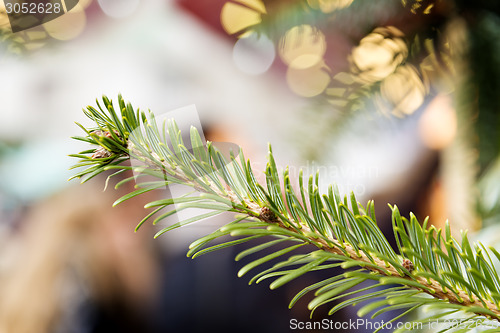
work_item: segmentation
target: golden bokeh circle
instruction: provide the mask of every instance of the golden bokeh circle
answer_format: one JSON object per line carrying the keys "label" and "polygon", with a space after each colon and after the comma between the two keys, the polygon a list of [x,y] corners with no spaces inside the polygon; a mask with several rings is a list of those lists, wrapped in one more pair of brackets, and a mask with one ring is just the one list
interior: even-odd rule
{"label": "golden bokeh circle", "polygon": [[289,29],[281,39],[279,45],[279,54],[282,61],[290,67],[298,69],[305,69],[314,66],[323,61],[323,58],[326,51],[326,42],[324,34],[320,30],[309,25],[300,25]]}
{"label": "golden bokeh circle", "polygon": [[409,115],[416,111],[423,103],[427,92],[427,90],[416,69],[411,65],[404,65],[397,68],[396,71],[383,80],[381,86],[381,93],[385,100],[392,104],[393,108],[393,114],[397,116],[404,116]]}
{"label": "golden bokeh circle", "polygon": [[221,25],[226,32],[231,35],[238,33],[243,33],[250,27],[260,23],[262,20],[261,15],[266,13],[265,7],[262,1],[258,0],[236,0],[238,1],[225,3],[221,11],[220,17]]}
{"label": "golden bokeh circle", "polygon": [[350,59],[352,66],[352,70],[356,75],[358,81],[365,83],[373,83],[381,80],[385,78],[395,71],[398,66],[404,62],[408,54],[408,48],[406,43],[403,38],[403,33],[395,27],[382,27],[375,30],[361,40],[358,46],[353,49]]}
{"label": "golden bokeh circle", "polygon": [[86,15],[84,10],[78,3],[73,9],[61,16],[55,19],[50,21],[43,24],[43,26],[47,32],[51,37],[56,39],[65,41],[73,39],[80,35],[83,31],[86,25]]}
{"label": "golden bokeh circle", "polygon": [[319,62],[315,66],[306,68],[305,69],[301,68],[288,67],[286,76],[287,82],[291,90],[298,95],[304,97],[313,97],[319,95],[327,88],[331,80],[331,76],[328,72],[328,68],[323,62]]}

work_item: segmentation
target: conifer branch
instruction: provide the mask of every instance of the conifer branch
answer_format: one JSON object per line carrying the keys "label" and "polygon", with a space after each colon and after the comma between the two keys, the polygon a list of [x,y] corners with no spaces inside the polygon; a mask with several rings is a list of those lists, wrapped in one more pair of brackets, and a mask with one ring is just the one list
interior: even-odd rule
{"label": "conifer branch", "polygon": [[[87,136],[74,138],[93,144],[95,148],[72,155],[80,160],[74,167],[87,167],[72,177],[85,181],[106,170],[115,170],[113,176],[129,169],[155,177],[156,181],[136,184],[137,189],[117,200],[116,205],[136,196],[170,184],[182,184],[192,187],[199,195],[157,200],[149,203],[144,207],[156,209],[138,224],[137,228],[154,216],[154,224],[182,209],[195,208],[207,209],[207,213],[178,222],[159,231],[155,237],[181,226],[229,211],[237,214],[234,221],[197,240],[190,245],[187,255],[193,258],[206,253],[267,236],[270,240],[241,252],[236,261],[253,254],[256,259],[242,267],[237,276],[242,276],[265,263],[278,260],[272,267],[263,270],[251,279],[251,283],[273,278],[270,288],[275,289],[311,271],[342,267],[345,272],[314,284],[299,292],[290,303],[290,308],[309,291],[316,291],[308,306],[312,314],[316,308],[345,296],[350,298],[330,308],[330,315],[347,306],[367,302],[357,313],[362,316],[375,310],[374,316],[392,309],[406,308],[410,312],[423,306],[460,314],[465,318],[485,318],[500,322],[500,280],[492,259],[500,260],[500,253],[492,248],[488,250],[481,244],[470,245],[465,232],[460,242],[453,238],[448,223],[444,231],[428,225],[428,218],[421,225],[412,213],[409,219],[401,217],[397,206],[391,206],[393,229],[398,248],[395,252],[377,225],[373,201],[369,201],[364,208],[353,195],[341,197],[337,187],[330,186],[327,194],[320,194],[318,188],[318,175],[311,175],[306,183],[300,171],[298,190],[292,186],[288,169],[279,175],[270,146],[266,171],[266,188],[257,182],[250,164],[240,149],[237,155],[232,152],[228,160],[211,142],[203,143],[196,128],[191,128],[190,136],[192,149],[188,150],[182,139],[181,132],[173,120],[159,127],[152,112],[148,114],[134,109],[118,96],[119,116],[109,98],[103,97],[104,108],[98,103],[98,110],[89,106],[84,112],[97,126],[89,128],[79,125]],[[259,251],[282,243],[290,245],[263,257]],[[121,163],[131,158],[141,161],[143,166],[132,166]],[[360,290],[355,287],[366,280],[373,280],[374,285]],[[305,254],[293,254],[295,250],[305,245],[311,250]],[[387,286],[383,293],[379,291],[362,293],[379,286]],[[220,237],[231,235],[235,240],[222,242]],[[425,319],[437,320],[442,313],[438,312]],[[116,186],[140,178],[131,176]]]}

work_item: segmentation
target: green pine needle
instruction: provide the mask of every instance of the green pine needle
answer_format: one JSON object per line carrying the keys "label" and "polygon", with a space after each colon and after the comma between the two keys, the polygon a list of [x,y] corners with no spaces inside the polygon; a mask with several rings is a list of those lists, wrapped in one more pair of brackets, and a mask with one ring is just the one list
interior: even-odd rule
{"label": "green pine needle", "polygon": [[[191,244],[187,256],[193,257],[266,236],[269,241],[246,249],[237,256],[237,260],[249,257],[254,258],[240,269],[238,277],[256,271],[251,283],[273,278],[271,289],[277,288],[309,272],[341,266],[345,272],[309,286],[297,294],[291,302],[290,307],[307,293],[317,291],[307,307],[312,311],[318,307],[343,297],[348,298],[330,309],[330,315],[346,306],[364,303],[358,314],[365,315],[375,310],[374,316],[392,309],[406,309],[405,314],[423,306],[460,314],[461,318],[469,318],[470,313],[488,320],[500,321],[500,279],[494,264],[500,259],[499,253],[480,244],[471,244],[464,233],[460,241],[453,238],[448,225],[444,231],[419,223],[413,213],[408,220],[401,216],[396,206],[391,206],[393,229],[397,244],[397,251],[393,250],[377,225],[372,200],[363,208],[353,195],[342,197],[336,186],[330,186],[327,195],[318,191],[318,175],[311,175],[307,181],[299,173],[299,188],[292,187],[287,169],[279,174],[270,146],[265,172],[266,182],[265,187],[257,182],[249,161],[245,159],[242,151],[227,158],[210,142],[203,144],[196,128],[190,128],[191,151],[186,148],[179,129],[173,120],[167,121],[163,127],[157,124],[153,113],[135,110],[118,95],[118,113],[112,101],[103,96],[103,107],[97,102],[97,109],[89,106],[84,112],[96,125],[88,128],[80,125],[86,136],[74,138],[91,144],[95,148],[71,155],[78,159],[75,167],[86,167],[72,178],[81,178],[83,182],[107,170],[132,170],[138,175],[148,175],[149,183],[139,183],[143,177],[129,178],[123,182],[134,180],[138,182],[134,191],[117,200],[116,204],[169,184],[183,184],[191,187],[199,195],[152,201],[145,207],[154,207],[157,214],[150,213],[139,223],[138,228],[148,220],[158,221],[182,209],[203,208],[204,213],[160,230],[156,236],[187,224],[228,211],[240,215],[234,221],[199,239]],[[385,292],[359,293],[358,284],[372,280],[378,285],[391,285]],[[131,158],[141,161],[142,166],[132,166],[121,163]],[[237,237],[232,241],[216,242],[222,237],[228,236]],[[300,248],[309,250],[307,254],[299,254],[295,251]],[[263,249],[273,249],[271,253],[261,254]],[[262,264],[273,262],[271,268]],[[151,183],[151,176],[157,180]]]}

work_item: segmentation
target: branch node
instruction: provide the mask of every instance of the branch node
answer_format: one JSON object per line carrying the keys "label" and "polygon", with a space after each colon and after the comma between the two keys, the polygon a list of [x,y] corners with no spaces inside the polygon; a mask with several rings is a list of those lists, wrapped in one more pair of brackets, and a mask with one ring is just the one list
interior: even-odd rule
{"label": "branch node", "polygon": [[269,207],[265,206],[260,209],[260,213],[259,217],[263,220],[270,223],[274,223],[279,222],[278,218],[276,216]]}
{"label": "branch node", "polygon": [[402,263],[402,266],[407,270],[410,272],[412,272],[414,269],[414,264],[408,259],[404,259]]}

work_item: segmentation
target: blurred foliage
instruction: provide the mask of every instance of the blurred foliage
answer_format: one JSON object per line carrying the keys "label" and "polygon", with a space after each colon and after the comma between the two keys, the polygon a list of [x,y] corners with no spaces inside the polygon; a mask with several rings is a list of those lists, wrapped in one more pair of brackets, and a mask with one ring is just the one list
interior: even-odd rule
{"label": "blurred foliage", "polygon": [[[397,83],[402,73],[410,76],[420,92],[420,97],[429,92],[428,86],[436,76],[432,71],[439,73],[449,71],[448,52],[447,41],[443,38],[441,31],[446,22],[445,15],[449,15],[450,3],[438,1],[439,5],[426,1],[402,2],[398,0],[371,1],[357,0],[303,0],[295,1],[291,5],[282,1],[238,1],[240,9],[232,2],[227,3],[221,14],[222,24],[228,33],[243,37],[252,32],[263,33],[269,36],[279,48],[281,58],[290,68],[310,69],[318,62],[322,62],[321,70],[330,74],[329,84],[312,96],[304,97],[322,97],[322,100],[345,112],[363,108],[368,97]],[[332,64],[331,51],[336,47],[330,40],[332,34],[341,34],[354,45],[352,52],[345,55],[348,60],[344,67]],[[413,104],[406,108],[400,104],[400,96],[389,96],[385,94],[386,99],[393,97],[392,103],[397,115],[401,116],[405,113],[412,113],[416,108]],[[258,15],[248,16],[240,15],[239,27],[233,29],[227,17],[237,15],[242,8],[256,11]],[[318,59],[304,63],[305,57]],[[249,20],[247,25],[240,22],[245,19]],[[291,34],[291,31],[298,28],[298,32]],[[292,62],[301,59],[302,63]]]}
{"label": "blurred foliage", "polygon": [[500,151],[500,113],[498,108],[500,102],[500,18],[497,13],[484,11],[477,19],[477,23],[470,28],[470,58],[469,63],[471,76],[470,79],[470,87],[475,90],[477,107],[477,120],[476,122],[479,139],[478,147],[480,152],[479,161],[481,168],[484,169],[497,157]]}
{"label": "blurred foliage", "polygon": [[500,188],[498,185],[498,181],[500,178],[500,158],[497,158],[495,162],[490,165],[478,183],[481,195],[481,200],[479,200],[478,207],[479,211],[483,217],[485,226],[494,224],[500,220]]}
{"label": "blurred foliage", "polygon": [[[290,88],[297,94],[314,100],[312,108],[320,112],[335,110],[330,122],[330,129],[322,132],[336,132],[344,117],[350,117],[354,111],[371,108],[399,117],[411,115],[439,93],[458,93],[457,82],[463,82],[471,92],[467,93],[471,100],[466,104],[474,109],[466,113],[475,115],[476,131],[478,135],[479,163],[481,172],[494,160],[500,149],[500,116],[496,109],[499,104],[500,38],[500,5],[496,1],[432,0],[388,0],[378,1],[356,0],[297,0],[293,1],[265,0],[236,0],[227,2],[221,13],[221,22],[227,33],[243,38],[254,32],[267,35],[277,45],[282,61],[288,66],[287,79]],[[351,44],[352,48],[345,54],[338,50],[332,35],[340,35]],[[456,73],[455,61],[465,62],[467,73]],[[314,88],[301,89],[303,82],[317,82]],[[342,63],[335,59],[345,55],[346,62]],[[464,33],[465,41],[459,40]],[[459,76],[465,76],[465,80],[460,80]]]}

